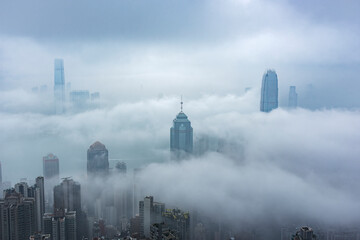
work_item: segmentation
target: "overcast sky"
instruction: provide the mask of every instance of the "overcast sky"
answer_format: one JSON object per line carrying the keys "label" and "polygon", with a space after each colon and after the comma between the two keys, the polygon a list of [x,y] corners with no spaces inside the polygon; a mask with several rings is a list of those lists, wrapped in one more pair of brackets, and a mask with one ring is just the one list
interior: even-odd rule
{"label": "overcast sky", "polygon": [[[356,0],[335,1],[291,0],[180,0],[136,0],[76,1],[20,0],[16,1],[2,1],[0,5],[0,154],[4,180],[16,182],[23,177],[31,179],[42,174],[42,157],[51,152],[60,158],[60,175],[82,179],[86,174],[86,151],[91,144],[98,140],[107,146],[110,159],[122,159],[127,163],[130,176],[132,168],[143,167],[141,178],[148,194],[156,194],[161,200],[186,207],[201,202],[200,209],[216,215],[215,209],[223,209],[224,217],[245,216],[255,222],[260,219],[283,221],[288,217],[299,216],[306,220],[314,219],[331,223],[359,222],[360,199],[359,182],[360,105],[358,72],[360,61],[360,2]],[[213,153],[178,163],[169,161],[169,131],[172,121],[180,109],[180,94],[184,97],[184,112],[188,115],[194,129],[194,141],[205,135],[217,140],[225,140],[227,147],[223,153]],[[65,81],[72,83],[72,89],[86,89],[100,92],[102,108],[72,114],[56,115],[49,114],[53,101],[54,58],[64,58]],[[268,114],[259,112],[261,77],[268,68],[275,69],[278,75],[280,108]],[[297,86],[299,109],[286,110],[289,85]],[[48,94],[41,96],[32,93],[31,88],[44,84],[48,86]],[[165,191],[167,184],[174,186],[169,192]],[[206,205],[202,201],[204,196],[209,196]],[[245,93],[247,86],[252,89]]]}
{"label": "overcast sky", "polygon": [[277,70],[279,80],[280,105],[286,106],[289,85],[297,85],[300,105],[306,107],[360,107],[360,101],[356,91],[360,86],[357,71],[360,61],[359,16],[360,4],[357,0],[337,1],[298,1],[282,0],[266,1],[258,0],[140,1],[136,0],[80,1],[3,1],[0,11],[0,91],[22,88],[27,89],[44,84],[53,89],[53,58],[63,58],[65,63],[65,77],[67,82],[72,82],[72,89],[85,89],[102,92],[102,98],[116,101],[141,99],[161,95],[184,95],[189,98],[195,98],[202,94],[230,94],[241,95],[246,87],[259,88],[263,72],[269,68]]}

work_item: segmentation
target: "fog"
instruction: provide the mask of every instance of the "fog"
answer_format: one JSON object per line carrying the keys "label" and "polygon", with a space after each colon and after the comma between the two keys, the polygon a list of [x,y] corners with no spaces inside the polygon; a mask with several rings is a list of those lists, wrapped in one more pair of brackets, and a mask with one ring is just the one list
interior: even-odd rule
{"label": "fog", "polygon": [[219,152],[211,151],[203,155],[179,162],[169,161],[169,129],[175,116],[179,110],[179,97],[165,97],[136,102],[121,103],[113,107],[94,110],[76,114],[58,116],[29,113],[25,114],[1,113],[1,143],[3,179],[15,181],[24,176],[31,178],[41,174],[42,164],[42,157],[51,152],[59,156],[61,177],[72,176],[76,179],[86,178],[86,151],[90,144],[99,139],[109,150],[109,159],[121,159],[127,163],[130,177],[134,168],[143,168],[139,178],[142,183],[145,195],[153,195],[161,201],[188,209],[194,208],[225,220],[256,222],[267,218],[282,223],[291,218],[312,221],[322,221],[326,223],[351,223],[359,221],[358,216],[360,193],[357,186],[359,179],[358,171],[360,167],[358,161],[360,136],[359,131],[360,115],[359,111],[328,109],[313,111],[299,108],[295,110],[277,109],[268,114],[258,112],[258,90],[252,90],[241,96],[229,95],[205,95],[200,98],[185,100],[184,111],[188,115],[194,129],[194,141],[204,135],[217,139],[226,139],[225,145],[230,146]]}
{"label": "fog", "polygon": [[[359,223],[360,198],[359,181],[360,108],[358,67],[360,62],[359,1],[328,1],[324,2],[275,0],[145,1],[76,1],[40,1],[5,1],[0,8],[0,154],[4,181],[18,182],[22,178],[33,179],[42,174],[42,157],[52,152],[60,159],[60,177],[71,177],[82,182],[86,179],[86,151],[94,141],[101,141],[109,151],[109,159],[119,159],[127,163],[129,180],[135,168],[141,168],[138,178],[144,195],[153,195],[156,200],[191,211],[196,210],[223,222],[256,225],[269,222],[277,226],[292,222],[297,224],[322,223],[329,225],[349,225]],[[86,89],[92,92],[100,91],[100,99],[97,106],[80,111],[68,111],[62,115],[54,115],[54,58],[64,58],[65,83],[70,82],[72,90]],[[169,130],[176,115],[180,110],[181,95],[184,102],[184,109],[194,129],[194,156],[184,161],[170,161]],[[279,82],[279,108],[269,113],[259,112],[261,77],[268,68],[276,70]],[[299,109],[287,109],[289,88],[292,84],[297,87]],[[197,152],[203,138],[209,140],[212,146],[204,153]],[[46,85],[46,90],[37,92],[30,89]],[[110,179],[108,184],[122,184],[120,179]]]}

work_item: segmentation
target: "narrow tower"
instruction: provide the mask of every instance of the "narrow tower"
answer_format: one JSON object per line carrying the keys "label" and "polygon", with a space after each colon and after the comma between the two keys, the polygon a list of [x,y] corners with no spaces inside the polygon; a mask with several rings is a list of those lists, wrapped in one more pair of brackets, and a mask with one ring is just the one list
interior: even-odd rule
{"label": "narrow tower", "polygon": [[55,59],[54,64],[54,88],[55,106],[55,110],[56,114],[60,114],[64,113],[65,109],[65,85],[64,68],[64,64],[63,59]]}

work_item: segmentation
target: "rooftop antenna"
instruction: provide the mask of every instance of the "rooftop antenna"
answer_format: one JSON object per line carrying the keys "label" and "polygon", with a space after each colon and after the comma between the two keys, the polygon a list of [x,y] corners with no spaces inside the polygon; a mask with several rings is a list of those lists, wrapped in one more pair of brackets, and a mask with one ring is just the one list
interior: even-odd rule
{"label": "rooftop antenna", "polygon": [[182,94],[181,97],[181,113],[183,111],[183,107]]}

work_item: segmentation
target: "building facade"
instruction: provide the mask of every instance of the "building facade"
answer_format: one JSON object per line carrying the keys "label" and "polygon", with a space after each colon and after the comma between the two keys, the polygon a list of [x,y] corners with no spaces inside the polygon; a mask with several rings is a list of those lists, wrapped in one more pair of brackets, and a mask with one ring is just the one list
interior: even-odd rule
{"label": "building facade", "polygon": [[80,184],[71,179],[67,178],[65,178],[61,184],[54,187],[54,209],[66,209],[69,211],[81,211],[81,189]]}
{"label": "building facade", "polygon": [[90,99],[90,94],[88,90],[75,90],[70,92],[70,96],[69,96],[72,107],[73,107],[77,110],[86,110],[84,109],[88,108]]}
{"label": "building facade", "polygon": [[77,227],[76,212],[74,211],[66,211],[62,209],[58,209],[52,214],[46,213],[43,217],[44,224],[45,228],[44,229],[44,233],[50,235],[52,240],[76,240],[77,238]]}
{"label": "building facade", "polygon": [[188,212],[184,212],[179,209],[168,209],[162,214],[163,216],[163,221],[168,228],[173,231],[180,240],[190,240],[190,216]]}
{"label": "building facade", "polygon": [[162,215],[165,210],[165,205],[164,203],[154,202],[152,196],[146,196],[143,201],[139,201],[140,231],[140,235],[144,237],[149,238],[150,237],[150,233],[151,225],[155,223],[161,223],[162,221]]}
{"label": "building facade", "polygon": [[181,240],[181,238],[179,237],[177,232],[171,229],[164,223],[156,223],[152,225],[151,224],[150,235],[150,239],[153,240]]}
{"label": "building facade", "polygon": [[260,107],[260,111],[265,112],[269,112],[273,110],[274,109],[278,108],[278,78],[276,72],[273,70],[267,70],[267,71],[263,76],[262,80],[261,95]]}
{"label": "building facade", "polygon": [[60,185],[54,187],[54,214],[60,210],[66,210],[67,213],[73,212],[75,214],[76,224],[76,234],[78,239],[80,239],[87,236],[87,215],[82,211],[81,200],[81,187],[79,183],[69,178],[65,178]]}
{"label": "building facade", "polygon": [[36,232],[35,202],[35,198],[27,198],[13,190],[7,191],[4,199],[0,200],[0,239],[13,240],[20,240],[29,239],[31,235]]}

